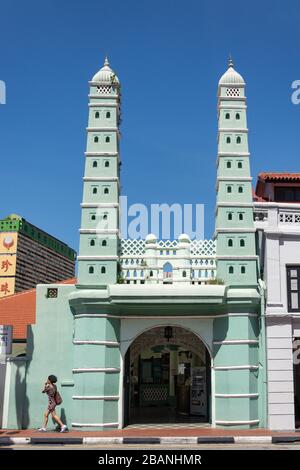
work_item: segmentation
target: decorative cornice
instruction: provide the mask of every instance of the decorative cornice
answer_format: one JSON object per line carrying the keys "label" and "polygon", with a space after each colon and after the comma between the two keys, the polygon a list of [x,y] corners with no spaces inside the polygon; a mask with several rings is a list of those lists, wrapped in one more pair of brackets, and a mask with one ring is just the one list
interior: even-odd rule
{"label": "decorative cornice", "polygon": [[118,127],[87,127],[86,130],[88,132],[117,132],[119,131]]}
{"label": "decorative cornice", "polygon": [[255,260],[259,259],[258,255],[216,255],[216,259],[223,260],[233,260],[233,261],[237,260],[241,261],[248,260]]}
{"label": "decorative cornice", "polygon": [[247,105],[243,104],[239,105],[229,105],[231,106],[221,105],[220,103],[219,108],[220,109],[228,109],[228,111],[232,110],[233,109],[247,109]]}
{"label": "decorative cornice", "polygon": [[247,98],[245,97],[247,96],[241,96],[237,97],[233,96],[229,97],[225,96],[219,96],[218,99],[218,103],[221,103],[223,101],[240,101],[245,102]]}
{"label": "decorative cornice", "polygon": [[112,256],[114,255],[108,256],[88,256],[80,255],[76,257],[78,261],[107,261],[109,260],[116,261],[118,260],[118,256]]}
{"label": "decorative cornice", "polygon": [[118,102],[112,103],[108,103],[102,102],[104,103],[89,103],[88,106],[91,107],[102,107],[100,106],[107,107],[119,107],[119,103]]}
{"label": "decorative cornice", "polygon": [[101,345],[113,347],[119,347],[120,345],[120,343],[115,341],[101,340],[102,341],[94,340],[73,340],[73,344],[76,345],[87,345],[85,344],[94,345]]}
{"label": "decorative cornice", "polygon": [[259,369],[259,366],[257,365],[236,365],[232,366],[217,366],[211,367],[215,370],[255,370]]}
{"label": "decorative cornice", "polygon": [[[257,318],[259,314],[251,313],[243,313],[237,314],[229,313],[231,314],[209,315],[193,315],[195,316],[189,315],[180,316],[164,315],[160,315],[159,318],[170,319],[212,319],[234,317],[246,317]],[[133,320],[137,319],[141,319],[141,315],[122,315],[124,316],[119,315],[99,314],[75,314],[74,317],[75,319],[80,318],[112,318]],[[148,315],[143,315],[142,319],[156,319],[157,321],[158,316]]]}
{"label": "decorative cornice", "polygon": [[81,206],[83,208],[119,208],[119,204],[117,203],[81,203],[80,207]]}
{"label": "decorative cornice", "polygon": [[254,393],[244,394],[240,393],[242,394],[215,394],[215,397],[218,398],[258,398],[259,396],[259,394],[258,393]]}
{"label": "decorative cornice", "polygon": [[215,345],[232,345],[249,344],[259,344],[259,341],[257,340],[241,339],[237,339],[239,340],[231,340],[213,341],[214,346]]}
{"label": "decorative cornice", "polygon": [[218,130],[219,134],[221,132],[229,132],[244,133],[248,133],[248,129],[246,128],[219,128]]}
{"label": "decorative cornice", "polygon": [[98,181],[119,182],[119,178],[117,177],[108,177],[110,176],[104,177],[85,177],[87,176],[83,177],[83,181],[89,182]]}
{"label": "decorative cornice", "polygon": [[247,208],[248,207],[253,208],[253,203],[248,203],[226,202],[217,202],[216,205],[222,207],[236,207],[238,209],[239,207],[243,208]]}
{"label": "decorative cornice", "polygon": [[237,181],[246,182],[250,182],[254,179],[252,177],[244,176],[217,176],[217,181],[231,181],[235,182]]}
{"label": "decorative cornice", "polygon": [[80,234],[108,234],[119,234],[119,230],[117,229],[86,229],[82,228],[78,230]]}
{"label": "decorative cornice", "polygon": [[218,157],[226,157],[230,156],[235,157],[250,157],[250,153],[248,152],[237,152],[234,151],[230,152],[218,152]]}
{"label": "decorative cornice", "polygon": [[72,369],[72,372],[75,373],[83,373],[92,372],[96,372],[103,373],[101,372],[108,373],[118,373],[120,372],[120,368],[112,367],[103,367],[101,368],[76,368]]}
{"label": "decorative cornice", "polygon": [[101,156],[105,157],[110,156],[119,156],[119,153],[117,152],[84,152],[85,156]]}
{"label": "decorative cornice", "polygon": [[227,82],[223,82],[218,85],[218,89],[225,88],[245,88],[246,84],[244,83],[234,83],[230,82],[226,83]]}
{"label": "decorative cornice", "polygon": [[119,400],[119,396],[98,396],[88,396],[82,395],[84,396],[72,396],[72,399],[75,400],[104,400],[115,401]]}
{"label": "decorative cornice", "polygon": [[254,233],[256,232],[256,228],[237,227],[231,227],[227,228],[223,227],[225,228],[217,228],[216,227],[215,232],[220,233]]}
{"label": "decorative cornice", "polygon": [[216,420],[215,423],[217,425],[221,425],[225,426],[230,425],[228,426],[237,425],[250,425],[259,424],[260,420],[258,419],[256,420],[247,420],[237,421],[233,421],[225,420],[227,421],[221,420]]}

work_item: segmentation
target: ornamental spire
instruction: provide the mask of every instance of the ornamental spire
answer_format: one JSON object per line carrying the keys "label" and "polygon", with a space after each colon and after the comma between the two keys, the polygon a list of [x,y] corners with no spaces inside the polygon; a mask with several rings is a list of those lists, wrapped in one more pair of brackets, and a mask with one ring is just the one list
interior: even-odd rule
{"label": "ornamental spire", "polygon": [[234,63],[233,65],[233,60],[230,52],[229,57],[228,68],[232,67],[233,69]]}
{"label": "ornamental spire", "polygon": [[107,56],[105,56],[104,66],[109,66],[110,64],[109,65],[109,60]]}

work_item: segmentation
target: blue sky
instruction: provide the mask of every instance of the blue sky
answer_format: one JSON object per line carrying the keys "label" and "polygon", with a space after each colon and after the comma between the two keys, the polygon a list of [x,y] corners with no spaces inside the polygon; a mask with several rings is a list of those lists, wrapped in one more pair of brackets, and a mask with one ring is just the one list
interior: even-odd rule
{"label": "blue sky", "polygon": [[102,65],[105,53],[109,55],[111,65],[122,82],[122,193],[127,195],[130,203],[205,203],[205,236],[210,237],[213,231],[214,220],[217,138],[216,96],[218,79],[226,71],[229,52],[233,55],[235,67],[244,77],[247,84],[249,137],[252,174],[255,178],[259,171],[284,171],[299,172],[299,139],[300,107],[291,103],[291,83],[300,78],[299,29],[300,3],[296,1],[256,0],[250,2],[203,0],[117,0],[111,1],[37,0],[2,2],[0,14],[0,80],[5,81],[7,89],[7,105],[0,105],[1,205],[0,218],[12,212],[22,215],[28,220],[78,249],[83,170],[88,106],[88,81]]}

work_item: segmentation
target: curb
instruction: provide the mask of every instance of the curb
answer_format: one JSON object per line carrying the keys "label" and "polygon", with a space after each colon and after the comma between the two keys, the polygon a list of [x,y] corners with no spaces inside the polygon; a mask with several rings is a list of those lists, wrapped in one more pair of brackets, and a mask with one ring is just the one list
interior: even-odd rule
{"label": "curb", "polygon": [[273,436],[272,439],[272,444],[286,443],[293,442],[300,442],[300,436]]}
{"label": "curb", "polygon": [[234,444],[236,438],[234,437],[225,436],[223,437],[198,437],[197,442],[199,444]]}
{"label": "curb", "polygon": [[222,436],[211,437],[207,436],[199,437],[117,437],[85,437],[81,438],[73,437],[0,437],[0,446],[7,445],[94,445],[155,445],[168,445],[176,444],[181,445],[214,444],[277,444],[300,442],[300,435],[296,436]]}
{"label": "curb", "polygon": [[34,445],[43,444],[59,444],[74,445],[83,444],[83,438],[72,438],[64,437],[66,438],[54,437],[33,437],[31,438],[30,439],[30,444]]}
{"label": "curb", "polygon": [[0,441],[0,446],[3,445],[26,445],[31,443],[31,438],[13,437],[6,437],[2,438],[1,436]]}

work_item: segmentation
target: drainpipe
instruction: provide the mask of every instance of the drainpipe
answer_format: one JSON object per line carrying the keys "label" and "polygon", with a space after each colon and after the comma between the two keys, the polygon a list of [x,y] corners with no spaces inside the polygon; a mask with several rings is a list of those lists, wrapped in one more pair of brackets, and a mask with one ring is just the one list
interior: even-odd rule
{"label": "drainpipe", "polygon": [[268,392],[267,369],[267,352],[266,329],[265,302],[266,296],[266,287],[265,282],[261,279],[259,279],[258,282],[261,301],[260,322],[261,326],[260,331],[260,344],[259,353],[260,363],[262,366],[262,378],[260,387],[261,389],[263,398],[262,405],[265,427],[268,428]]}

